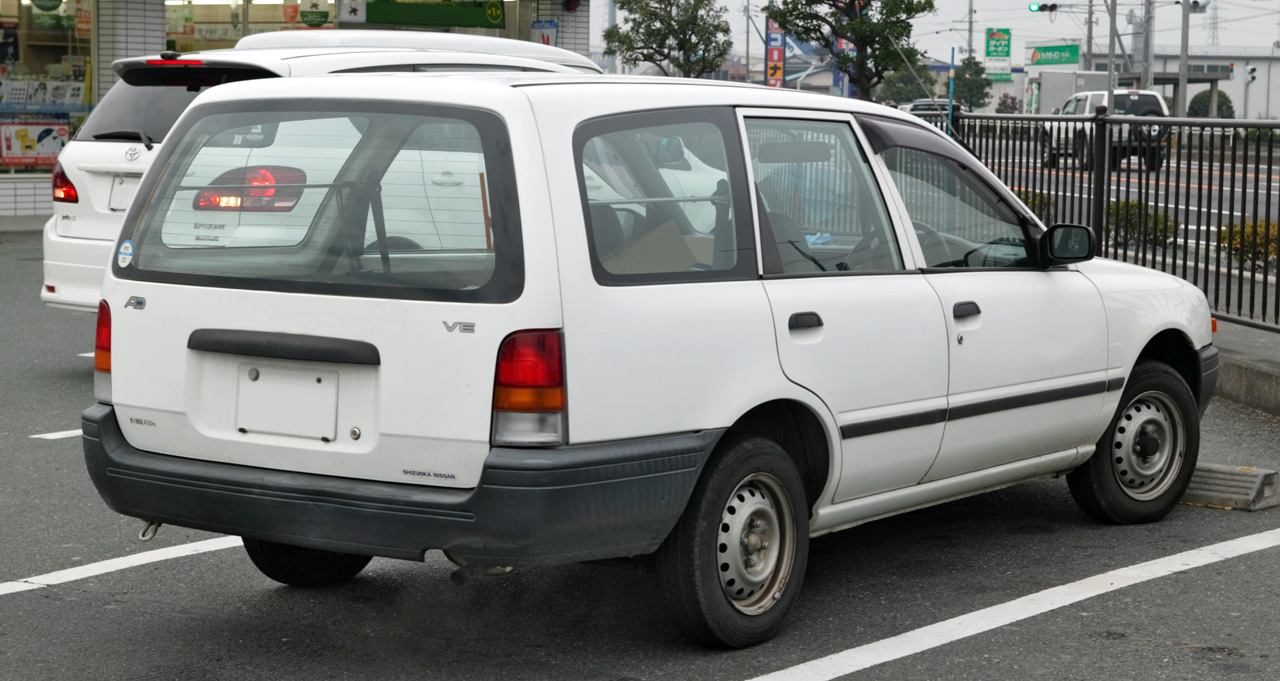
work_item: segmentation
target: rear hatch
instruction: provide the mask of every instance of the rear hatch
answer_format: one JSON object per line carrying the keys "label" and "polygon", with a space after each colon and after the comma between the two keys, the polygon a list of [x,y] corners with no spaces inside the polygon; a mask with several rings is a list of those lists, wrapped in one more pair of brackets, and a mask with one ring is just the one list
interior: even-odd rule
{"label": "rear hatch", "polygon": [[528,279],[508,121],[515,114],[420,104],[276,98],[197,105],[176,127],[158,173],[141,188],[151,199],[134,207],[105,288],[112,315],[112,396],[125,438],[138,449],[186,457],[343,477],[456,487],[474,487],[488,455],[498,349],[513,331],[560,327],[558,284],[552,275]]}
{"label": "rear hatch", "polygon": [[154,160],[173,123],[198,94],[209,87],[227,82],[281,75],[269,68],[223,58],[215,61],[199,59],[163,59],[148,57],[118,61],[113,67],[123,80],[112,87],[59,156],[62,171],[75,190],[76,202],[54,201],[57,214],[56,232],[63,237],[106,240],[114,240],[142,176]]}

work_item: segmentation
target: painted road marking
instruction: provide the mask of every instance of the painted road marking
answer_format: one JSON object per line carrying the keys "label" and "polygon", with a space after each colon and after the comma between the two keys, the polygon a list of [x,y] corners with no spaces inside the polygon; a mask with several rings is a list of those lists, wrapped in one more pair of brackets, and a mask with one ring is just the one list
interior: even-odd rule
{"label": "painted road marking", "polygon": [[50,433],[31,435],[30,438],[51,440],[62,439],[78,436],[82,434],[82,429],[76,429],[74,430],[62,431]]}
{"label": "painted road marking", "polygon": [[90,358],[94,357],[95,353],[93,352],[88,352],[86,353],[81,353],[76,356],[80,357],[83,357]]}
{"label": "painted road marking", "polygon": [[1049,589],[895,636],[755,678],[750,681],[823,681],[833,679],[982,633],[1125,587],[1243,555],[1280,546],[1280,528],[1180,553],[1112,571]]}
{"label": "painted road marking", "polygon": [[156,562],[234,547],[241,545],[241,538],[237,536],[228,536],[134,554],[6,583],[0,583],[0,595],[16,593],[89,578],[129,568]]}

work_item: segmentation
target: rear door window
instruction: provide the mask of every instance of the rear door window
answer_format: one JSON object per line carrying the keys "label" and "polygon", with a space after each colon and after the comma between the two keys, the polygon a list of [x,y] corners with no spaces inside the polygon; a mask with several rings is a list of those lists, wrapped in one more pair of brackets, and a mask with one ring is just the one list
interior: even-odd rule
{"label": "rear door window", "polygon": [[180,140],[159,163],[165,172],[138,195],[152,198],[134,209],[142,212],[131,240],[132,257],[114,263],[118,276],[159,281],[327,294],[490,302],[514,300],[524,282],[515,184],[504,127],[496,115],[474,111],[422,106],[380,105],[377,110],[254,102],[259,106],[283,110],[237,110],[234,104],[209,105],[175,136]]}
{"label": "rear door window", "polygon": [[[75,140],[94,140],[97,136],[112,133],[133,131],[144,133],[152,142],[160,142],[164,140],[175,121],[199,93],[200,89],[190,90],[186,87],[172,86],[136,86],[120,81],[113,86],[78,131]],[[115,136],[115,141],[142,141],[141,136],[131,140],[125,137]]]}
{"label": "rear door window", "polygon": [[1116,114],[1142,116],[1165,116],[1164,110],[1158,97],[1152,94],[1133,94],[1117,93],[1115,97]]}

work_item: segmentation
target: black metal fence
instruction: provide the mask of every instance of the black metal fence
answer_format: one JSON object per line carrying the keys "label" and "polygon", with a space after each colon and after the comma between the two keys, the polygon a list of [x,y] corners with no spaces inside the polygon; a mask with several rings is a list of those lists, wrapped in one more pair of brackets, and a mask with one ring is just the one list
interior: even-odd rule
{"label": "black metal fence", "polygon": [[940,116],[926,118],[942,129],[949,130],[1009,186],[1047,224],[1067,222],[1091,225],[1097,231],[1101,256],[1150,267],[1188,280],[1205,291],[1215,316],[1280,332],[1280,298],[1277,294],[1277,256],[1280,251],[1280,196],[1280,172],[1275,163],[1280,140],[1280,122],[1106,115],[1102,106],[1094,116],[959,115],[949,123]]}

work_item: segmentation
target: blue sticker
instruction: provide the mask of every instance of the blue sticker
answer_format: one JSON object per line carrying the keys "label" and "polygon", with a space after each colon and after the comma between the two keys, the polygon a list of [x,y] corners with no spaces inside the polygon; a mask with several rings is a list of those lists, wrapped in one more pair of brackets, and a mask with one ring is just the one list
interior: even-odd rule
{"label": "blue sticker", "polygon": [[131,240],[124,240],[121,244],[118,252],[117,261],[118,266],[122,268],[129,266],[132,260],[133,254],[133,245]]}

